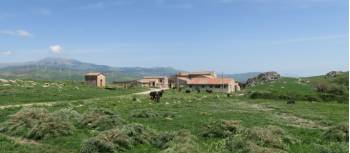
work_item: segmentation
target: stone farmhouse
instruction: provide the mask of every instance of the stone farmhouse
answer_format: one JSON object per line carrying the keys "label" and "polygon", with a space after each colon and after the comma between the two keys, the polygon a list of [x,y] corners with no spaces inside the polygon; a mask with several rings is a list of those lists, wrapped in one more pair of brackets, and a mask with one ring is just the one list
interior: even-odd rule
{"label": "stone farmhouse", "polygon": [[187,85],[190,89],[195,90],[218,92],[230,93],[232,92],[239,91],[240,89],[239,85],[233,79],[229,78],[193,78],[195,79],[191,79],[187,84]]}
{"label": "stone farmhouse", "polygon": [[106,76],[104,74],[100,73],[96,73],[90,72],[91,73],[86,73],[85,76],[85,82],[91,85],[92,85],[103,88],[104,87],[106,86]]}
{"label": "stone farmhouse", "polygon": [[143,87],[158,88],[166,89],[169,88],[189,88],[193,90],[197,90],[219,92],[231,93],[232,92],[239,91],[240,89],[239,85],[233,79],[229,78],[218,78],[215,72],[211,71],[204,71],[202,72],[180,72],[175,75],[169,77],[169,78],[165,76],[158,76],[144,77],[143,79],[139,80],[138,79],[138,83],[142,85]]}
{"label": "stone farmhouse", "polygon": [[138,84],[140,84],[142,87],[155,88],[167,89],[168,87],[168,77],[164,76],[149,76],[145,77],[143,79],[137,80]]}

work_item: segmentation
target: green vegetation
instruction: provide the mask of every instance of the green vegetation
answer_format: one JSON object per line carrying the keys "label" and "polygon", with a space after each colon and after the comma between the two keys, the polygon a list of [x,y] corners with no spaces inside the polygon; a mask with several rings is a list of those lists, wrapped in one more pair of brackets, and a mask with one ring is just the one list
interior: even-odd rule
{"label": "green vegetation", "polygon": [[18,104],[32,102],[30,103],[37,102],[62,101],[63,100],[79,100],[83,99],[100,97],[109,96],[115,96],[128,94],[137,92],[145,90],[140,88],[120,89],[112,90],[100,89],[93,86],[87,85],[84,82],[66,81],[55,82],[51,81],[41,81],[19,80],[10,80],[7,82],[0,82],[0,105],[9,104]]}
{"label": "green vegetation", "polygon": [[[50,95],[48,89],[56,84],[66,83],[63,88],[79,86],[81,92],[68,90],[67,89],[54,99],[61,102],[49,105],[15,106],[10,103],[0,103],[0,144],[2,151],[8,152],[55,153],[103,153],[107,152],[142,153],[149,152],[172,153],[203,153],[260,152],[288,152],[295,153],[306,152],[334,152],[339,153],[348,152],[349,148],[348,143],[348,103],[310,102],[301,98],[294,104],[287,104],[285,100],[277,99],[253,99],[246,96],[242,96],[245,92],[234,94],[229,97],[225,94],[200,92],[185,93],[185,91],[169,90],[164,93],[160,103],[155,103],[146,95],[140,95],[128,94],[134,92],[139,92],[139,89],[122,89],[110,90],[100,89],[74,82],[50,82],[49,87],[42,87],[47,82],[37,82],[37,86],[25,90],[34,92],[29,92],[30,98],[35,98],[33,95]],[[294,95],[302,97],[314,94],[317,98],[319,93],[314,85],[320,78],[310,78],[310,82],[292,84],[298,79],[284,78],[275,82],[246,89],[251,92],[270,89],[287,96]],[[11,82],[11,86],[2,86],[2,87],[19,89],[15,94],[26,93],[22,87],[13,86]],[[22,96],[23,101],[15,101],[14,104],[22,104],[31,103],[32,99],[27,99]],[[45,102],[46,97],[36,97],[35,101]],[[2,99],[11,99],[11,95],[2,95]],[[293,87],[288,90],[280,87]],[[72,100],[66,99],[70,96]]]}
{"label": "green vegetation", "polygon": [[330,77],[322,76],[302,78],[282,78],[276,81],[255,86],[247,88],[246,92],[251,98],[256,99],[268,99],[291,100],[303,100],[312,102],[319,101],[317,102],[326,101],[336,101],[342,103],[347,103],[348,101],[349,92],[348,72],[345,72],[335,77]]}
{"label": "green vegetation", "polygon": [[197,153],[201,152],[214,153],[221,152],[225,153],[234,152],[345,152],[349,151],[347,141],[348,133],[347,129],[348,121],[348,104],[334,103],[312,103],[305,101],[299,101],[293,105],[289,105],[282,101],[276,100],[256,100],[237,95],[229,97],[223,94],[193,93],[178,92],[174,90],[168,90],[164,95],[160,103],[155,103],[146,96],[141,95],[109,96],[79,101],[72,103],[68,101],[47,106],[38,106],[19,108],[6,108],[1,111],[0,129],[2,145],[5,150],[19,150],[18,152],[28,149],[35,153],[44,152],[86,152],[123,152],[127,153],[146,152],[152,152],[173,153],[182,152]]}

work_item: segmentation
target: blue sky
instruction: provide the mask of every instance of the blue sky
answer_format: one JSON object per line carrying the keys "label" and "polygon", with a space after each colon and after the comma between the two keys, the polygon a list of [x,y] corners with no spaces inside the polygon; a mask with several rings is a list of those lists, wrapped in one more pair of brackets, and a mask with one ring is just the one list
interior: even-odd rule
{"label": "blue sky", "polygon": [[348,48],[349,44],[348,27],[348,0],[342,0],[98,0],[0,0],[0,63],[28,61],[51,56],[77,59],[82,61],[115,66],[141,66],[145,67],[170,66],[179,69],[192,71],[205,70],[214,70],[218,72],[233,73],[275,70],[283,74],[302,75],[313,75],[322,74],[331,70],[348,70]]}

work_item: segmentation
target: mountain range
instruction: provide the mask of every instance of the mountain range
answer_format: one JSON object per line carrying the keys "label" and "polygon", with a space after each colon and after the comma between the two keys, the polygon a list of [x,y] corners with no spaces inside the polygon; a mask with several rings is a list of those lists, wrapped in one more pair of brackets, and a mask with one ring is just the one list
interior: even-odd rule
{"label": "mountain range", "polygon": [[[183,71],[170,67],[154,67],[150,68],[138,67],[114,67],[83,62],[74,59],[58,58],[46,58],[36,61],[17,63],[4,63],[0,64],[0,78],[5,78],[9,79],[13,78],[20,79],[47,80],[83,80],[83,75],[88,72],[101,72],[107,75],[109,82],[116,81],[122,81],[139,79],[144,76],[163,75],[167,76],[176,74],[176,72]],[[226,77],[231,77],[239,81],[243,82],[250,78],[255,76],[259,74],[258,72],[250,72],[252,73],[230,74],[225,74]]]}

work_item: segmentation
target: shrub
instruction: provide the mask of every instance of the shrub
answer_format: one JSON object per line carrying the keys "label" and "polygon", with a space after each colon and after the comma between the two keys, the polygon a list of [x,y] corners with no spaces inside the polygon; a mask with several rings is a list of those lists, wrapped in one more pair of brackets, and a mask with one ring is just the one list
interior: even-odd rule
{"label": "shrub", "polygon": [[249,134],[248,135],[249,139],[254,140],[255,140],[256,143],[261,146],[265,146],[282,149],[286,147],[285,146],[283,142],[283,138],[282,137],[284,132],[281,128],[273,126],[270,126],[266,128],[253,128],[249,130]]}
{"label": "shrub", "polygon": [[258,98],[267,99],[275,99],[277,98],[273,93],[269,92],[253,92],[250,94],[250,98],[255,99],[260,99]]}
{"label": "shrub", "polygon": [[283,129],[280,128],[275,126],[268,126],[263,128],[259,127],[255,127],[251,129],[247,130],[241,130],[238,134],[234,135],[230,135],[226,140],[226,147],[229,151],[241,153],[255,153],[278,152],[285,152],[287,145],[285,144],[294,144],[298,142],[298,140],[286,134]]}
{"label": "shrub", "polygon": [[155,132],[145,127],[141,124],[133,123],[135,124],[130,124],[123,127],[122,130],[130,139],[131,143],[135,145],[138,144],[152,144],[153,140],[154,142],[154,137],[156,136]]}
{"label": "shrub", "polygon": [[35,126],[38,122],[40,120],[46,116],[50,115],[49,114],[47,110],[42,108],[29,107],[27,108],[23,108],[19,111],[13,115],[11,117],[6,123],[4,123],[2,131],[7,132],[11,134],[17,135],[21,135],[26,136],[31,128]]}
{"label": "shrub", "polygon": [[348,147],[348,143],[332,143],[325,145],[316,144],[314,145],[315,151],[316,149],[318,153],[348,153],[349,151]]}
{"label": "shrub", "polygon": [[349,129],[348,123],[342,123],[327,130],[323,135],[323,136],[326,140],[338,142],[348,142],[349,136],[349,132],[348,127]]}
{"label": "shrub", "polygon": [[148,129],[141,124],[129,124],[121,128],[117,128],[106,131],[103,132],[98,135],[87,140],[82,143],[80,151],[82,153],[92,153],[90,152],[99,153],[113,153],[121,151],[124,151],[130,148],[139,144],[154,144],[156,138],[156,134],[152,131]]}
{"label": "shrub", "polygon": [[132,111],[131,116],[137,118],[154,118],[158,116],[158,113],[155,112],[151,109],[140,109]]}
{"label": "shrub", "polygon": [[226,144],[226,148],[230,151],[240,153],[247,153],[252,152],[249,150],[251,150],[249,146],[250,142],[251,143],[250,141],[245,138],[247,137],[237,136],[231,136],[227,139]]}
{"label": "shrub", "polygon": [[105,109],[95,109],[91,111],[89,111],[83,115],[85,116],[82,117],[81,124],[88,126],[89,128],[93,128],[97,130],[103,131],[104,130],[110,129],[115,127],[119,127],[125,124],[126,122],[120,117],[113,112],[109,110]]}
{"label": "shrub", "polygon": [[66,108],[62,108],[64,109],[61,109],[52,113],[52,115],[62,120],[69,120],[71,121],[78,122],[82,119],[82,115],[80,114],[76,111],[72,109]]}
{"label": "shrub", "polygon": [[101,133],[95,137],[89,139],[83,142],[81,146],[80,153],[114,153],[120,151],[124,151],[129,148],[132,146],[130,145],[132,145],[128,136],[126,133],[118,129],[110,129],[112,130],[105,131]]}
{"label": "shrub", "polygon": [[163,149],[167,148],[168,146],[169,148],[169,142],[173,140],[176,134],[177,133],[171,132],[164,132],[166,133],[161,133],[156,136],[153,142],[153,145],[158,148]]}
{"label": "shrub", "polygon": [[204,126],[204,131],[202,134],[202,136],[207,137],[213,137],[220,138],[224,138],[237,133],[239,129],[240,123],[239,121],[231,120],[218,120],[220,121],[215,121],[208,124]]}
{"label": "shrub", "polygon": [[51,115],[49,115],[39,120],[37,124],[30,130],[27,137],[32,139],[36,139],[36,140],[54,137],[70,135],[74,133],[73,132],[75,128],[72,123],[67,120],[63,120],[59,118],[55,117]]}
{"label": "shrub", "polygon": [[303,98],[306,100],[310,102],[319,102],[322,100],[320,98],[314,95],[307,95]]}
{"label": "shrub", "polygon": [[199,153],[201,152],[198,147],[198,145],[195,140],[196,140],[195,136],[192,135],[189,131],[185,130],[181,130],[177,132],[174,137],[169,143],[167,148],[161,151],[161,153]]}

